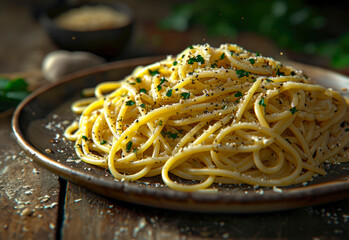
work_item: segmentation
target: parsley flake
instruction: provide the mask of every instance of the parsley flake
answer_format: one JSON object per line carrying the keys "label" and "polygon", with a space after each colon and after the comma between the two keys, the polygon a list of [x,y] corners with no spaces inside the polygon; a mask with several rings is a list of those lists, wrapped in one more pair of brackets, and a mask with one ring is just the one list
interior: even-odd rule
{"label": "parsley flake", "polygon": [[136,80],[137,83],[141,83],[141,78],[139,77],[137,77]]}
{"label": "parsley flake", "polygon": [[190,97],[190,93],[188,92],[184,92],[186,93],[181,93],[181,97],[184,99],[188,99]]}
{"label": "parsley flake", "polygon": [[166,95],[167,97],[171,97],[172,95],[172,89],[171,89],[167,91]]}
{"label": "parsley flake", "polygon": [[193,65],[195,61],[196,62],[201,62],[199,63],[204,64],[205,62],[204,58],[200,55],[195,56],[197,57],[193,57],[188,60],[188,64],[189,64]]}
{"label": "parsley flake", "polygon": [[147,93],[146,89],[143,88],[138,91],[141,93],[142,93],[142,92],[146,94]]}
{"label": "parsley flake", "polygon": [[258,52],[256,52],[256,56],[260,56],[260,53]]}
{"label": "parsley flake", "polygon": [[253,58],[249,59],[249,61],[251,64],[252,66],[255,62],[255,59],[251,59]]}
{"label": "parsley flake", "polygon": [[189,49],[193,49],[193,46],[191,45],[190,44]]}
{"label": "parsley flake", "polygon": [[83,139],[87,141],[89,139],[84,135],[83,134],[82,139]]}
{"label": "parsley flake", "polygon": [[140,104],[140,107],[145,108],[146,108],[145,104]]}
{"label": "parsley flake", "polygon": [[163,121],[161,120],[159,120],[158,123],[159,126],[162,126],[163,125]]}
{"label": "parsley flake", "polygon": [[162,135],[169,137],[167,138],[172,138],[174,140],[178,137],[178,133],[167,132]]}
{"label": "parsley flake", "polygon": [[276,75],[279,76],[284,76],[285,75],[284,72],[281,72],[278,66],[277,69]]}
{"label": "parsley flake", "polygon": [[126,102],[126,106],[131,106],[135,105],[135,102],[131,100],[130,100]]}
{"label": "parsley flake", "polygon": [[264,98],[262,97],[259,102],[258,104],[264,107],[266,107],[264,100]]}
{"label": "parsley flake", "polygon": [[132,147],[133,143],[132,141],[129,141],[126,146],[126,151],[129,152],[130,152]]}
{"label": "parsley flake", "polygon": [[108,142],[105,140],[103,140],[99,143],[102,145],[106,144]]}
{"label": "parsley flake", "polygon": [[169,82],[163,77],[161,77],[160,81],[160,85],[161,85],[165,82]]}
{"label": "parsley flake", "polygon": [[250,72],[248,71],[246,71],[242,69],[238,69],[237,68],[236,73],[238,76],[238,78],[247,77],[249,76]]}
{"label": "parsley flake", "polygon": [[269,83],[274,81],[273,80],[266,78],[268,79],[264,79]]}
{"label": "parsley flake", "polygon": [[162,88],[161,85],[157,85],[157,89],[159,92]]}
{"label": "parsley flake", "polygon": [[175,61],[173,62],[173,66],[175,66],[179,63],[176,61]]}
{"label": "parsley flake", "polygon": [[151,76],[156,76],[154,75],[160,74],[158,69],[154,70],[148,69],[148,71]]}
{"label": "parsley flake", "polygon": [[298,111],[296,108],[297,107],[292,107],[290,110],[291,113],[294,114]]}
{"label": "parsley flake", "polygon": [[214,63],[212,65],[211,63],[211,68],[214,68],[218,66],[216,65],[218,64]]}
{"label": "parsley flake", "polygon": [[224,59],[225,55],[225,53],[222,53],[219,59],[221,60]]}
{"label": "parsley flake", "polygon": [[237,92],[236,92],[234,96],[237,97],[242,97],[242,93],[239,91]]}

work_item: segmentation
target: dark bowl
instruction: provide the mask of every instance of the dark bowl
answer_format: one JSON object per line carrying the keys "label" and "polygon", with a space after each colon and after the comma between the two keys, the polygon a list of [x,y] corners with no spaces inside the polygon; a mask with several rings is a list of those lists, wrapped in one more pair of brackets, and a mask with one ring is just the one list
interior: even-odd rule
{"label": "dark bowl", "polygon": [[[127,5],[117,2],[113,3],[101,3],[77,5],[62,5],[50,8],[49,8],[40,16],[40,22],[52,40],[59,48],[71,51],[87,51],[98,55],[108,59],[113,59],[125,49],[130,41],[134,23],[134,15],[132,10]],[[101,5],[105,5],[115,9],[128,15],[130,19],[127,25],[116,28],[103,30],[83,31],[68,30],[60,27],[54,21],[57,16],[71,9],[80,7],[85,5],[92,6]]]}

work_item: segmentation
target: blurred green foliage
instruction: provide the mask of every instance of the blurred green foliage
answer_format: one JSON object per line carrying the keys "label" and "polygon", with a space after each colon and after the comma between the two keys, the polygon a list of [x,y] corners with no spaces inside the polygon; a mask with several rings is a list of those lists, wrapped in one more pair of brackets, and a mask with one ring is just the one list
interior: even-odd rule
{"label": "blurred green foliage", "polygon": [[8,109],[16,107],[23,99],[29,95],[28,86],[27,82],[22,78],[17,78],[11,79],[3,77],[0,77],[0,112]]}
{"label": "blurred green foliage", "polygon": [[318,9],[306,4],[304,0],[295,0],[291,1],[281,0],[194,0],[196,1],[185,2],[176,5],[169,16],[160,22],[160,26],[165,29],[170,29],[180,31],[184,31],[193,26],[205,26],[209,35],[216,36],[224,36],[233,38],[240,32],[254,32],[273,39],[281,48],[285,48],[294,51],[309,54],[316,54],[328,57],[331,61],[332,67],[339,68],[344,68],[349,66],[349,30],[343,31],[337,36],[326,29],[329,24],[327,18]]}

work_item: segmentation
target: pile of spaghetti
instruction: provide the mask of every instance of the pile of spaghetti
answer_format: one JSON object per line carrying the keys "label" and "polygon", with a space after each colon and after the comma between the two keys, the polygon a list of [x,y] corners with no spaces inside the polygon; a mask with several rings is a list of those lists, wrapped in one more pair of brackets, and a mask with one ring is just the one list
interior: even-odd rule
{"label": "pile of spaghetti", "polygon": [[338,163],[349,160],[348,154],[349,138],[347,103],[340,93],[313,83],[302,72],[256,53],[252,53],[232,44],[225,44],[216,49],[207,44],[191,46],[175,57],[170,56],[166,59],[145,67],[138,67],[132,74],[121,81],[105,82],[97,86],[94,90],[95,97],[77,101],[71,106],[74,112],[81,114],[79,121],[74,122],[65,130],[65,137],[75,142],[76,153],[84,162],[108,168],[116,179],[132,181],[145,177],[161,175],[165,184],[171,188],[183,191],[194,191],[211,187],[216,183],[240,183],[263,186],[285,186],[311,180],[315,174],[325,175],[324,162]]}

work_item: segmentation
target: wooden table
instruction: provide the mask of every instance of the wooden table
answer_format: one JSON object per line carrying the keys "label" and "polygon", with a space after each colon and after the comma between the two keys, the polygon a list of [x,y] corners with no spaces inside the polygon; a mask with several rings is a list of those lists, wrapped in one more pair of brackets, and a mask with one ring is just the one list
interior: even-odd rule
{"label": "wooden table", "polygon": [[[59,178],[54,174],[36,164],[32,159],[26,156],[14,138],[11,128],[11,112],[0,114],[0,239],[133,239],[233,239],[349,239],[349,199],[323,205],[279,212],[256,214],[210,214],[170,211],[146,207],[118,201],[106,198]],[[37,23],[32,20],[27,6],[15,5],[6,0],[4,5],[0,7],[0,17],[1,23],[18,18],[11,26],[0,25],[1,34],[0,51],[2,56],[0,67],[0,74],[17,71],[28,73],[39,70],[41,61],[44,55],[55,48]],[[16,45],[12,39],[17,39]],[[192,37],[185,41],[192,41]]]}

